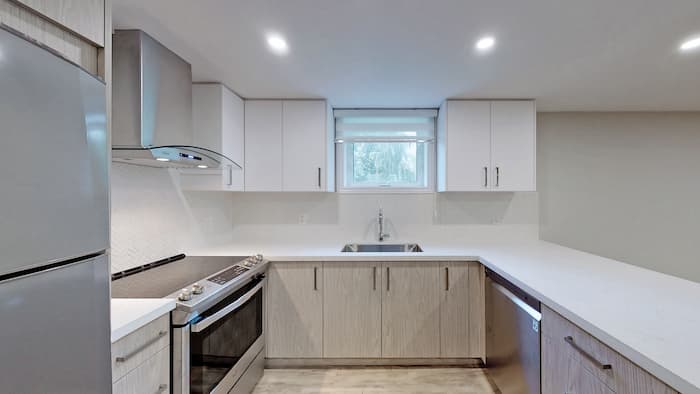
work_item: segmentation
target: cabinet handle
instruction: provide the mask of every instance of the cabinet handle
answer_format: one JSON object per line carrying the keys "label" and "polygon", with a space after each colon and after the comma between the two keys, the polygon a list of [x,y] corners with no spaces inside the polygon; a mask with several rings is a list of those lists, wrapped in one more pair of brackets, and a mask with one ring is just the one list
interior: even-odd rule
{"label": "cabinet handle", "polygon": [[119,363],[127,361],[146,348],[151,345],[155,343],[168,333],[167,331],[159,331],[156,337],[148,341],[136,349],[126,355],[115,357],[115,361]]}
{"label": "cabinet handle", "polygon": [[604,370],[611,370],[613,365],[609,364],[603,363],[598,360],[592,355],[577,345],[574,341],[573,336],[567,336],[563,339],[573,348],[599,368],[599,369]]}
{"label": "cabinet handle", "polygon": [[450,287],[449,274],[449,267],[445,267],[445,290],[448,291],[449,291]]}
{"label": "cabinet handle", "polygon": [[320,189],[322,187],[321,182],[321,167],[318,167],[318,188]]}
{"label": "cabinet handle", "polygon": [[232,186],[232,177],[233,167],[230,165],[227,166],[228,170],[228,175],[227,186]]}
{"label": "cabinet handle", "polygon": [[390,267],[388,267],[386,268],[387,280],[387,293],[390,289]]}
{"label": "cabinet handle", "polygon": [[373,267],[373,290],[376,290],[377,288],[377,270],[377,266]]}
{"label": "cabinet handle", "polygon": [[498,167],[496,167],[496,182],[495,186],[498,187],[499,187],[500,179],[500,168]]}
{"label": "cabinet handle", "polygon": [[318,290],[317,281],[317,274],[318,268],[316,267],[314,267],[313,274],[313,282],[314,290],[316,291]]}
{"label": "cabinet handle", "polygon": [[160,384],[156,392],[159,393],[165,392],[167,390],[168,386],[167,384]]}
{"label": "cabinet handle", "polygon": [[487,187],[488,185],[488,167],[483,167],[484,173],[484,185],[482,186]]}

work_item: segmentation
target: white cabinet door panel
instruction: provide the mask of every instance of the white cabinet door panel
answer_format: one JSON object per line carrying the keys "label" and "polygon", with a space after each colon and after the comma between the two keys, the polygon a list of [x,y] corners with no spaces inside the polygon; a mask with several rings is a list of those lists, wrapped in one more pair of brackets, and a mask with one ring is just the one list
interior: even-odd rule
{"label": "white cabinet door panel", "polygon": [[283,158],[282,175],[283,183],[282,190],[287,191],[325,191],[326,173],[326,103],[321,100],[291,100],[283,102],[283,121],[282,130],[283,150],[282,154]]}
{"label": "white cabinet door panel", "polygon": [[480,191],[487,190],[487,175],[490,164],[490,146],[491,142],[490,127],[490,101],[447,101],[446,126],[446,191]]}
{"label": "white cabinet door panel", "polygon": [[245,104],[245,191],[282,191],[282,101],[276,100],[247,100]]}
{"label": "white cabinet door panel", "polygon": [[494,101],[491,105],[492,118],[491,123],[492,153],[492,167],[491,176],[493,180],[492,185],[494,190],[521,191],[535,191],[535,118],[534,101]]}

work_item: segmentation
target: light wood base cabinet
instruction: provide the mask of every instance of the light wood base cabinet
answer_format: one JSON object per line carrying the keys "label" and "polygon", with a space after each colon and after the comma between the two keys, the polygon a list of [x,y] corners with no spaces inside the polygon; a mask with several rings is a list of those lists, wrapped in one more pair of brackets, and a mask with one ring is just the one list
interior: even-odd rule
{"label": "light wood base cabinet", "polygon": [[603,394],[615,393],[620,394],[671,394],[677,392],[612,349],[544,305],[542,311],[542,394],[580,393]]}
{"label": "light wood base cabinet", "polygon": [[324,347],[323,356],[327,358],[376,358],[381,357],[382,275],[382,264],[375,262],[339,262],[325,264],[323,268],[323,281],[324,285],[323,302],[323,327]]}
{"label": "light wood base cabinet", "polygon": [[323,297],[322,264],[318,262],[286,262],[271,265],[268,271],[267,296],[267,306],[266,349],[268,358],[317,358],[322,357],[323,347]]}
{"label": "light wood base cabinet", "polygon": [[435,263],[413,262],[385,263],[385,279],[382,304],[382,356],[392,358],[427,358],[440,356],[440,304],[441,298],[439,265]]}
{"label": "light wood base cabinet", "polygon": [[314,360],[316,366],[319,360],[400,360],[427,360],[432,359],[455,360],[460,365],[471,359],[483,359],[485,338],[484,293],[484,274],[482,265],[475,262],[402,262],[341,262],[273,263],[270,267],[267,294],[267,358],[281,360]]}

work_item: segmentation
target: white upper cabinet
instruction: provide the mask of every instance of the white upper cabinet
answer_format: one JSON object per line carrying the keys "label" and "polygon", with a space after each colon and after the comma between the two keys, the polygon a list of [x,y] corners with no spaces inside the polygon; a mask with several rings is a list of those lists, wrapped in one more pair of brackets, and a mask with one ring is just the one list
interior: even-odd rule
{"label": "white upper cabinet", "polygon": [[246,100],[245,105],[245,191],[282,191],[282,101],[276,100]]}
{"label": "white upper cabinet", "polygon": [[491,103],[491,156],[492,186],[494,190],[519,191],[532,191],[536,190],[535,181],[535,158],[536,152],[535,141],[536,137],[535,124],[535,106],[533,101],[496,101]]}
{"label": "white upper cabinet", "polygon": [[329,146],[332,142],[328,135],[327,120],[327,103],[322,100],[247,100],[245,106],[245,191],[328,191],[328,155],[332,150]]}
{"label": "white upper cabinet", "polygon": [[438,121],[438,191],[535,191],[535,106],[533,101],[486,101],[448,100],[441,106]]}
{"label": "white upper cabinet", "polygon": [[282,154],[283,160],[283,191],[321,191],[326,189],[326,156],[327,152],[326,123],[327,119],[326,112],[326,103],[322,101],[297,100],[297,101],[283,101],[283,150]]}
{"label": "white upper cabinet", "polygon": [[[244,166],[244,101],[233,92],[221,84],[215,83],[193,84],[192,90],[194,141],[196,145],[221,153],[242,167]],[[224,164],[221,169],[201,170],[180,170],[182,188],[188,190],[215,190],[238,191],[244,190],[244,170],[230,164]]]}

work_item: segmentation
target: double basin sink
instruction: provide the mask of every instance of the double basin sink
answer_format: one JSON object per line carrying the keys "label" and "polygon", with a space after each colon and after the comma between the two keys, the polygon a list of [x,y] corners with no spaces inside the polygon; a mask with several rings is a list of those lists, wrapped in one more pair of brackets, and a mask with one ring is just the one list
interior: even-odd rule
{"label": "double basin sink", "polygon": [[350,244],[346,244],[341,250],[341,252],[360,253],[410,253],[423,252],[422,248],[417,244],[413,243],[391,244],[363,244],[354,243]]}

